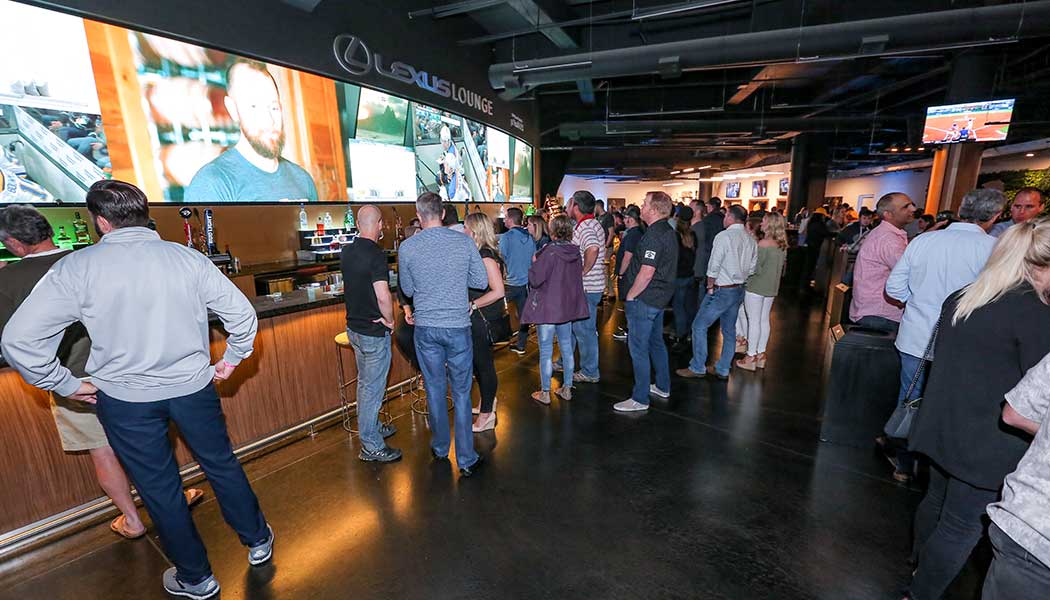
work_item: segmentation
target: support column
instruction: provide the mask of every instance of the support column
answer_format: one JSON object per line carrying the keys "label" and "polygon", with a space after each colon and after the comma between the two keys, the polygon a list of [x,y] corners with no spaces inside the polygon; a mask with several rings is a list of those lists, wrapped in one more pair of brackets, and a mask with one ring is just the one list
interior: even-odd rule
{"label": "support column", "polygon": [[811,210],[822,205],[825,195],[827,174],[831,156],[831,142],[823,137],[810,134],[800,134],[794,138],[791,159],[791,177],[787,211],[788,216],[794,215],[805,206]]}
{"label": "support column", "polygon": [[[958,211],[963,196],[975,188],[980,170],[984,145],[978,142],[964,142],[938,148],[934,155],[934,160],[926,202],[925,211],[930,214],[943,210]],[[993,99],[995,64],[994,56],[976,51],[962,52],[953,61],[945,103],[952,104]]]}

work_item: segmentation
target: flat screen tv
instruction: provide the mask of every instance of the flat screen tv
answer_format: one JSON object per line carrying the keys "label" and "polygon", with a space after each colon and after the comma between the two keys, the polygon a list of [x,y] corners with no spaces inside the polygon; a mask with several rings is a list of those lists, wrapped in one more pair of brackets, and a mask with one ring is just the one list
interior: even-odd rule
{"label": "flat screen tv", "polygon": [[779,195],[784,196],[788,195],[789,189],[789,178],[783,178],[779,180]]}
{"label": "flat screen tv", "polygon": [[740,198],[740,187],[741,185],[739,181],[733,182],[726,182],[726,198]]}
{"label": "flat screen tv", "polygon": [[928,107],[923,134],[923,143],[936,144],[976,141],[985,142],[1006,140],[1014,106],[1015,99],[1005,99]]}

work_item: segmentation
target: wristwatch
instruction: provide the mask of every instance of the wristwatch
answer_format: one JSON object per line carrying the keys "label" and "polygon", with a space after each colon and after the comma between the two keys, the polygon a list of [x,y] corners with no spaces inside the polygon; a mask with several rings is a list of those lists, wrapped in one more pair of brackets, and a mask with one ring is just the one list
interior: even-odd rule
{"label": "wristwatch", "polygon": [[478,308],[475,302],[471,302],[470,306],[471,312],[478,310]]}

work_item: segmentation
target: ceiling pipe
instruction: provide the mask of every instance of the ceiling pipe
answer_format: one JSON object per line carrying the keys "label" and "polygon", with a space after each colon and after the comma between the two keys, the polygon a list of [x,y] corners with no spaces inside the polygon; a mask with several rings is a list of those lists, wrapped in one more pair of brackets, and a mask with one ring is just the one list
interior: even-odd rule
{"label": "ceiling pipe", "polygon": [[[494,89],[517,88],[529,89],[542,85],[574,81],[662,73],[673,63],[676,72],[732,67],[845,60],[913,52],[927,52],[975,44],[1005,43],[1031,37],[1045,36],[1050,28],[1050,0],[1038,0],[1031,2],[944,11],[757,32],[721,37],[712,37],[531,60],[493,64],[489,69],[489,80]],[[937,32],[939,45],[935,46],[930,43],[930,32]]]}
{"label": "ceiling pipe", "polygon": [[756,130],[768,132],[797,131],[803,132],[826,131],[868,131],[874,127],[886,131],[888,124],[904,128],[905,121],[899,118],[881,117],[874,120],[870,117],[815,117],[811,118],[768,118],[701,120],[640,120],[573,122],[564,123],[559,126],[560,136],[571,139],[600,138],[608,136],[647,135],[658,133],[749,133]]}

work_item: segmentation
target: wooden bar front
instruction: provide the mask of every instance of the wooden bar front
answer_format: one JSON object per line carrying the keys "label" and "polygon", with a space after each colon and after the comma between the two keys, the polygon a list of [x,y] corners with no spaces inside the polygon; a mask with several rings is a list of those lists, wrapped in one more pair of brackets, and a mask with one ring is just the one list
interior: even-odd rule
{"label": "wooden bar front", "polygon": [[[219,386],[230,436],[237,448],[308,420],[339,406],[335,336],[345,330],[345,308],[339,303],[261,319],[253,355],[239,366],[231,379]],[[17,372],[8,367],[0,369],[0,494],[0,535],[99,498],[103,495],[95,478],[92,463],[87,453],[63,453],[45,392],[26,385]],[[395,344],[389,385],[411,378],[414,372]],[[225,335],[221,328],[212,327],[211,339],[213,361],[222,356]],[[352,350],[342,350],[348,380],[356,375]],[[180,466],[194,461],[180,438],[177,442],[177,455]],[[351,399],[357,392],[352,388],[346,391]]]}

